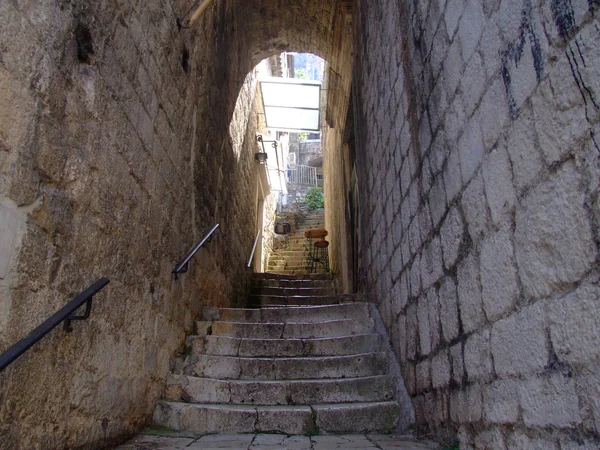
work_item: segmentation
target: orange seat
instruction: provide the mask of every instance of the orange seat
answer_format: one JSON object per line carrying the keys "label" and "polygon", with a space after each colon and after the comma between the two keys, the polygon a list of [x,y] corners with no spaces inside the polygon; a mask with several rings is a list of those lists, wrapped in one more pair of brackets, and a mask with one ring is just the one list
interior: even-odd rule
{"label": "orange seat", "polygon": [[312,239],[315,238],[322,239],[326,236],[328,235],[328,231],[324,229],[312,229],[311,230],[307,230],[304,234],[306,238]]}
{"label": "orange seat", "polygon": [[321,240],[314,243],[314,246],[318,248],[327,248],[329,244],[329,242],[325,240]]}

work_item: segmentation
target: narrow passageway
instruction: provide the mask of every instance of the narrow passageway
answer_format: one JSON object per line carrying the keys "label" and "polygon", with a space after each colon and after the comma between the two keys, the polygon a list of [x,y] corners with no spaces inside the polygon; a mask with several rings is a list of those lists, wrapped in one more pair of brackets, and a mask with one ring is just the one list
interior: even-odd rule
{"label": "narrow passageway", "polygon": [[329,271],[328,255],[325,250],[317,254],[315,242],[326,240],[324,216],[324,209],[302,212],[300,216],[295,213],[295,222],[294,230],[278,238],[276,242],[277,247],[272,252],[270,256],[267,271],[272,273],[287,274],[325,273]]}

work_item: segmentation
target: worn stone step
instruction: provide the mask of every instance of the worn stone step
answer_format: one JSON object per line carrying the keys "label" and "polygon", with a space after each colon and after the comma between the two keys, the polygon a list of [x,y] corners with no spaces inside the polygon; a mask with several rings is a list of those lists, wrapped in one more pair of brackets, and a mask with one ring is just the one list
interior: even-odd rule
{"label": "worn stone step", "polygon": [[253,279],[283,280],[332,280],[332,274],[301,274],[295,275],[285,274],[281,274],[269,272],[262,273],[257,273],[253,274]]}
{"label": "worn stone step", "polygon": [[367,303],[356,302],[343,304],[319,306],[281,307],[270,307],[258,309],[226,308],[216,308],[208,307],[203,309],[203,317],[207,321],[246,322],[257,323],[261,322],[270,323],[287,323],[292,322],[315,323],[327,321],[347,319],[368,319],[369,315],[369,309]]}
{"label": "worn stone step", "polygon": [[273,287],[253,286],[251,290],[251,295],[261,295],[294,296],[312,296],[335,295],[336,291],[334,287]]}
{"label": "worn stone step", "polygon": [[188,358],[183,374],[206,378],[227,379],[293,380],[298,379],[347,378],[381,375],[385,375],[387,366],[386,354],[382,352],[344,356],[322,357],[280,358],[251,358],[204,355],[195,355]]}
{"label": "worn stone step", "polygon": [[297,280],[275,279],[252,279],[252,287],[272,287],[295,288],[335,288],[335,284],[333,280]]}
{"label": "worn stone step", "polygon": [[399,405],[394,401],[380,402],[336,404],[317,404],[309,406],[250,406],[215,404],[193,404],[160,400],[156,405],[153,416],[154,424],[176,430],[184,430],[200,434],[223,433],[273,433],[296,434],[338,433],[347,432],[361,433],[394,429],[399,416]]}
{"label": "worn stone step", "polygon": [[360,319],[351,319],[331,320],[311,323],[303,322],[271,323],[261,323],[237,322],[217,321],[212,324],[212,336],[223,336],[243,338],[280,339],[317,338],[338,337],[352,335],[369,333],[373,330],[374,324],[372,318],[362,318]]}
{"label": "worn stone step", "polygon": [[288,296],[266,295],[249,295],[247,306],[249,307],[273,305],[331,305],[340,303],[340,299],[337,295],[317,296]]}
{"label": "worn stone step", "polygon": [[319,274],[326,275],[332,273],[322,269],[310,272],[305,268],[301,270],[295,270],[279,269],[277,270],[269,269],[275,271],[273,272],[278,274],[285,275],[300,275],[298,276],[310,275]]}
{"label": "worn stone step", "polygon": [[170,387],[171,396],[166,400],[183,401],[190,403],[225,403],[255,405],[302,405],[325,403],[376,402],[391,400],[393,396],[389,377],[381,375],[377,376],[340,379],[286,380],[275,381],[263,380],[223,380],[182,375],[171,375],[167,383]]}
{"label": "worn stone step", "polygon": [[252,357],[291,357],[314,356],[339,356],[377,352],[381,347],[381,338],[379,334],[373,333],[362,334],[330,338],[294,339],[269,339],[235,338],[224,336],[190,336],[185,340],[191,355],[200,354],[227,356]]}
{"label": "worn stone step", "polygon": [[284,264],[288,265],[305,265],[307,262],[308,254],[304,255],[292,256],[276,256],[272,255],[269,261],[269,266],[274,265],[286,263]]}

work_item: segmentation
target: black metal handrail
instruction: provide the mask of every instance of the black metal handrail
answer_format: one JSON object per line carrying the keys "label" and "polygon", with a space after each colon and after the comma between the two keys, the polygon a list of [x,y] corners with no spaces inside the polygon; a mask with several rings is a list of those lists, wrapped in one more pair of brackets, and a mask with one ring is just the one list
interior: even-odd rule
{"label": "black metal handrail", "polygon": [[195,254],[205,243],[210,241],[215,230],[219,227],[219,223],[218,223],[212,227],[212,228],[203,238],[199,243],[188,252],[181,262],[176,265],[172,272],[175,279],[178,279],[178,274],[187,272],[189,265],[189,261]]}
{"label": "black metal handrail", "polygon": [[[65,332],[72,332],[71,321],[76,320],[86,320],[90,315],[93,296],[106,286],[110,281],[106,278],[101,278],[77,296],[31,332],[24,338],[12,346],[0,355],[0,371],[2,371],[15,360],[63,321]],[[86,310],[84,314],[79,316],[73,315],[76,310],[84,304],[86,302]]]}
{"label": "black metal handrail", "polygon": [[250,257],[248,261],[247,267],[250,268],[252,264],[254,257],[255,252],[259,238],[261,234],[262,229],[259,229],[256,236],[251,253]]}

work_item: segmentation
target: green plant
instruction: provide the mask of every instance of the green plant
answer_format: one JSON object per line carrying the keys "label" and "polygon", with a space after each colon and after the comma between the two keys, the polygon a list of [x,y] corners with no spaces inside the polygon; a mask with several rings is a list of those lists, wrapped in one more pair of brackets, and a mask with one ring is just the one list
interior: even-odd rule
{"label": "green plant", "polygon": [[298,68],[294,70],[294,78],[299,79],[306,79],[308,78],[305,69],[301,68]]}
{"label": "green plant", "polygon": [[298,139],[300,142],[308,140],[308,134],[307,132],[303,132],[298,134]]}
{"label": "green plant", "polygon": [[310,210],[320,209],[324,207],[324,196],[321,187],[314,187],[309,189],[306,195],[306,204],[309,206]]}

